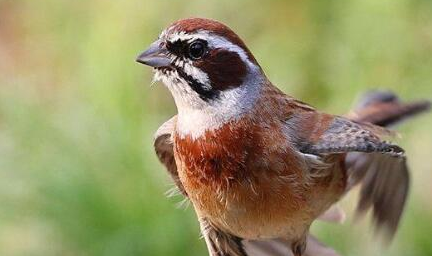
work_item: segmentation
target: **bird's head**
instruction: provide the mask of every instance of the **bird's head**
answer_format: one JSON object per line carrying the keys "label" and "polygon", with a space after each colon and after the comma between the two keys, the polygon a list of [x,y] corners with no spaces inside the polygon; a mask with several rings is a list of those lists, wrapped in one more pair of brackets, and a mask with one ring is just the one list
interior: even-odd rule
{"label": "bird's head", "polygon": [[175,100],[179,113],[186,109],[201,109],[207,112],[218,111],[222,108],[230,108],[232,112],[247,107],[258,93],[260,85],[266,80],[265,75],[254,57],[244,43],[230,28],[219,22],[212,20],[200,18],[190,18],[175,22],[163,31],[155,42],[144,52],[138,56],[137,61],[143,64],[153,67],[155,71],[155,80],[162,81],[170,90]]}

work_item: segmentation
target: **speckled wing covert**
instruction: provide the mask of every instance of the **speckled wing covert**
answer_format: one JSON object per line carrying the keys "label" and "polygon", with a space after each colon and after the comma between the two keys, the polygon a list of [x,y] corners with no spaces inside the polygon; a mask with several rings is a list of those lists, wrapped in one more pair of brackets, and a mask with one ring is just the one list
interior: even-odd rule
{"label": "speckled wing covert", "polygon": [[[337,116],[332,116],[324,113],[316,112],[312,115],[317,115],[316,119],[325,119],[325,122],[314,123],[315,127],[310,130],[315,132],[308,136],[300,138],[296,143],[300,151],[304,153],[317,155],[356,152],[372,153],[377,152],[396,156],[400,156],[404,153],[403,149],[396,145],[385,142],[382,138],[386,136],[392,136],[392,132],[377,126],[367,123],[361,123]],[[302,116],[292,118],[297,122],[307,122],[302,120]],[[295,133],[302,134],[300,131]],[[308,117],[312,113],[308,113]],[[318,117],[321,115],[325,117]]]}

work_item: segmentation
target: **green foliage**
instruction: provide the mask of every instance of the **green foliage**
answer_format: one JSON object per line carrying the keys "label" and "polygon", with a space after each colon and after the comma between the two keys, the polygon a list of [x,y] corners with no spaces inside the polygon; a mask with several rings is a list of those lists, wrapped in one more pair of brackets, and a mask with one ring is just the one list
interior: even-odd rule
{"label": "green foliage", "polygon": [[[150,88],[151,74],[149,69],[134,62],[136,55],[147,47],[163,28],[176,19],[192,16],[215,18],[228,24],[243,37],[273,82],[290,94],[330,112],[341,114],[347,110],[357,94],[371,88],[382,88],[394,90],[407,99],[432,97],[432,3],[426,0],[282,1],[214,0],[210,1],[132,0],[128,1],[0,0],[0,255],[204,255],[205,246],[199,238],[198,227],[192,209],[183,210],[175,208],[179,198],[167,199],[163,193],[172,186],[163,168],[157,161],[152,148],[152,134],[163,121],[175,114],[175,107],[166,89],[159,85]],[[341,226],[318,223],[312,229],[319,237],[346,255],[432,255],[430,232],[432,228],[432,205],[430,201],[432,170],[430,159],[432,150],[432,120],[428,115],[400,128],[404,136],[400,143],[407,149],[413,174],[411,198],[399,233],[389,250],[381,250],[373,239],[367,221],[353,227],[350,220]],[[343,206],[352,211],[356,199],[354,195],[344,199]]]}

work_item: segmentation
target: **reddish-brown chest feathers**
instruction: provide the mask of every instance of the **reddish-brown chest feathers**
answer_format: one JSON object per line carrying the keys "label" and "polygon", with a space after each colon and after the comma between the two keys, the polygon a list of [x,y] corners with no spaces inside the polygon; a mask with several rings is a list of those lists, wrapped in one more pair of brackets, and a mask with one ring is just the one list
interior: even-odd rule
{"label": "reddish-brown chest feathers", "polygon": [[[228,122],[216,130],[207,132],[196,140],[188,136],[182,137],[175,135],[175,147],[176,161],[180,178],[199,215],[207,218],[232,233],[241,237],[250,238],[286,236],[290,232],[301,233],[305,227],[309,225],[309,209],[306,204],[309,196],[309,191],[302,162],[285,137],[281,123],[275,120],[265,122],[244,118],[237,121]],[[291,226],[287,218],[292,218],[297,224]],[[304,213],[298,210],[304,209]]]}
{"label": "reddish-brown chest feathers", "polygon": [[[187,135],[181,136],[175,133],[175,152],[180,174],[187,178],[186,185],[193,187],[203,185],[214,187],[219,189],[228,188],[236,184],[242,184],[246,182],[258,186],[265,186],[263,180],[276,179],[282,180],[287,177],[293,180],[293,187],[304,180],[303,163],[298,154],[290,143],[285,132],[284,121],[290,111],[285,98],[280,98],[281,93],[277,90],[270,86],[263,90],[263,95],[252,112],[228,122],[215,129],[207,131],[197,139]],[[286,179],[284,186],[286,187]]]}
{"label": "reddish-brown chest feathers", "polygon": [[[180,179],[199,216],[203,216],[237,236],[253,239],[286,236],[295,237],[302,234],[314,219],[334,201],[335,193],[326,189],[332,187],[330,180],[318,178],[317,182],[314,181],[304,157],[292,144],[285,122],[294,112],[291,100],[272,87],[266,88],[253,111],[222,125],[218,129],[209,130],[197,138],[175,132],[174,137],[174,151]],[[305,107],[305,112],[310,109]]]}
{"label": "reddish-brown chest feathers", "polygon": [[186,171],[186,174],[192,186],[199,186],[200,184],[211,185],[226,186],[233,182],[244,180],[247,173],[247,167],[253,158],[261,154],[262,149],[258,146],[260,143],[257,129],[231,122],[214,131],[208,131],[202,136],[194,140],[189,136],[181,137],[175,136],[175,147],[177,155],[182,165],[182,169]]}
{"label": "reddish-brown chest feathers", "polygon": [[282,180],[287,177],[293,178],[294,183],[299,182],[303,177],[298,157],[287,141],[280,122],[276,120],[265,122],[258,121],[247,117],[226,123],[216,130],[206,131],[201,137],[194,139],[189,136],[181,136],[175,135],[175,151],[179,168],[185,178],[186,187],[196,187],[205,186],[224,190],[236,185],[266,186],[263,182],[273,179],[278,179]]}

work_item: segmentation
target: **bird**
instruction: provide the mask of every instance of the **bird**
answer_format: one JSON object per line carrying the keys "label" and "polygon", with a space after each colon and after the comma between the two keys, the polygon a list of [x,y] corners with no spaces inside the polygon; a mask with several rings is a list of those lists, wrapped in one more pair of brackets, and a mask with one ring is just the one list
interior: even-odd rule
{"label": "bird", "polygon": [[424,100],[404,103],[394,93],[387,91],[374,91],[367,94],[353,110],[344,116],[334,115],[323,112],[281,91],[267,77],[263,69],[241,38],[227,26],[215,20],[203,18],[188,18],[174,22],[166,28],[149,48],[138,56],[136,61],[153,68],[155,81],[161,81],[171,93],[177,108],[177,114],[162,125],[155,134],[154,147],[159,160],[163,163],[180,191],[191,202],[200,225],[201,232],[211,256],[292,255],[337,255],[336,251],[321,243],[309,233],[310,226],[316,220],[340,222],[344,219],[344,213],[337,203],[355,186],[361,186],[357,212],[361,215],[372,210],[373,224],[390,240],[395,234],[403,212],[409,188],[409,175],[405,152],[400,146],[388,141],[398,134],[387,127],[430,108],[430,101]]}

